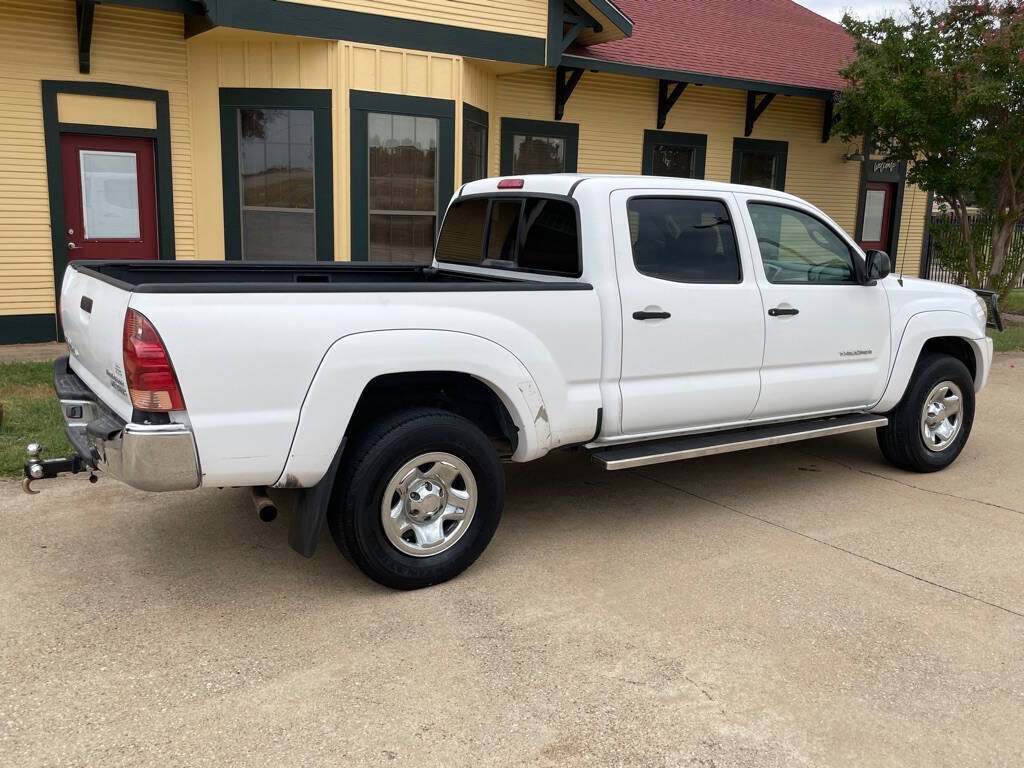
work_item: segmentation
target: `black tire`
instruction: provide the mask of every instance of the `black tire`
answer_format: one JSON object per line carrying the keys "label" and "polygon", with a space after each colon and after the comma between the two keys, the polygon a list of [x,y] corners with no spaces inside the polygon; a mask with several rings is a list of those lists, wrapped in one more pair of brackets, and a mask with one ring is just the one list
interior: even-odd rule
{"label": "black tire", "polygon": [[[445,582],[468,568],[486,548],[498,526],[504,503],[504,472],[498,455],[487,436],[472,422],[458,415],[438,409],[418,408],[394,413],[371,425],[355,438],[346,458],[328,514],[329,528],[336,544],[344,555],[374,581],[394,589],[410,590]],[[466,530],[450,548],[435,555],[419,557],[403,553],[388,539],[382,520],[381,506],[384,492],[391,479],[406,464],[422,454],[446,452],[463,461],[471,471],[478,491],[475,510]]]}
{"label": "black tire", "polygon": [[[877,429],[877,440],[882,453],[891,464],[904,470],[922,473],[934,472],[946,468],[956,460],[967,441],[973,424],[975,405],[974,381],[968,369],[960,360],[943,354],[926,354],[919,360],[903,399],[889,415],[889,426]],[[961,420],[958,433],[951,443],[942,450],[930,450],[922,433],[922,413],[929,395],[936,386],[946,381],[955,383],[961,392]]]}

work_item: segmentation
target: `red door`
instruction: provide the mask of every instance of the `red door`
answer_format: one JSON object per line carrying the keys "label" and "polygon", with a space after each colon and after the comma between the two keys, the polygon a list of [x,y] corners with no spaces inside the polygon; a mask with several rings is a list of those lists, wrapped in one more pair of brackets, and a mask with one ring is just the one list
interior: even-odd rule
{"label": "red door", "polygon": [[61,140],[65,208],[67,259],[154,259],[159,258],[153,140],[144,138],[63,134]]}
{"label": "red door", "polygon": [[865,250],[888,250],[889,246],[896,188],[896,184],[879,182],[869,182],[866,188],[864,204],[864,215],[862,232],[861,247]]}

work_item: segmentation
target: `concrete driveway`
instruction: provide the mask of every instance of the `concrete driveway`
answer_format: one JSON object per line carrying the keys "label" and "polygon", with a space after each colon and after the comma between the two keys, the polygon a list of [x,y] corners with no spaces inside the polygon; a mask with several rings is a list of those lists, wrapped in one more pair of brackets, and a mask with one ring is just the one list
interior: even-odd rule
{"label": "concrete driveway", "polygon": [[577,453],[510,470],[506,517],[489,549],[470,571],[452,583],[415,593],[386,592],[345,564],[326,536],[315,559],[306,561],[286,547],[286,522],[260,524],[243,490],[156,496],[71,478],[28,498],[11,482],[0,486],[0,765],[489,766],[1020,766],[1024,754],[1024,355],[998,356],[990,388],[981,396],[974,435],[959,463],[939,476],[906,475],[883,464],[869,433],[621,473],[603,473]]}

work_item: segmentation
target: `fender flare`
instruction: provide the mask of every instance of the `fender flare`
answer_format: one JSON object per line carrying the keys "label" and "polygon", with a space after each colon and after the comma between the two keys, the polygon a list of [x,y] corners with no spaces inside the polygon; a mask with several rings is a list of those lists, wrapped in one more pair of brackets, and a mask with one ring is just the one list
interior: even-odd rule
{"label": "fender flare", "polygon": [[487,385],[504,404],[519,432],[519,442],[512,461],[527,461],[545,454],[551,446],[552,439],[543,397],[534,379],[523,363],[508,349],[484,337],[458,331],[423,329],[399,329],[359,332],[338,339],[327,350],[310,384],[302,405],[286,463],[274,487],[312,488],[324,477],[338,451],[361,394],[372,380],[382,375],[431,371],[447,371],[470,375]]}
{"label": "fender flare", "polygon": [[926,342],[932,338],[953,337],[962,339],[970,345],[976,360],[976,390],[984,385],[989,362],[985,353],[985,339],[975,339],[977,331],[972,317],[954,310],[931,310],[914,314],[907,322],[897,348],[888,382],[881,398],[870,410],[882,413],[890,411],[900,402],[910,383],[911,377]]}

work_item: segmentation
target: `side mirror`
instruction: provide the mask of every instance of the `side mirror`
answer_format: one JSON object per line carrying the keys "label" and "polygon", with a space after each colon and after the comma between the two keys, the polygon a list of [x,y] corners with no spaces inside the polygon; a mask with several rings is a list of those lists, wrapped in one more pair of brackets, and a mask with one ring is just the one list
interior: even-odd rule
{"label": "side mirror", "polygon": [[878,250],[869,250],[866,254],[866,280],[870,281],[881,280],[888,276],[892,270],[891,260],[886,252]]}

